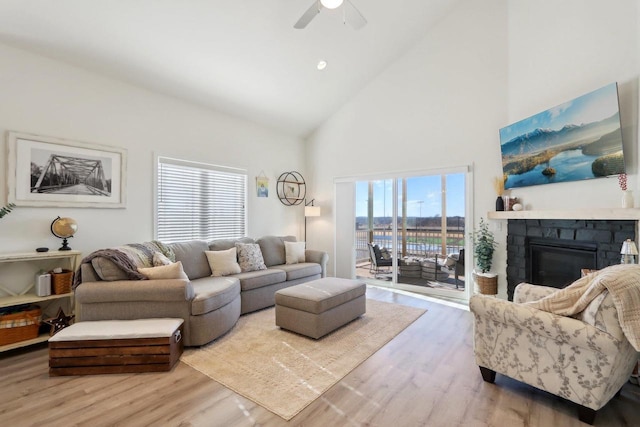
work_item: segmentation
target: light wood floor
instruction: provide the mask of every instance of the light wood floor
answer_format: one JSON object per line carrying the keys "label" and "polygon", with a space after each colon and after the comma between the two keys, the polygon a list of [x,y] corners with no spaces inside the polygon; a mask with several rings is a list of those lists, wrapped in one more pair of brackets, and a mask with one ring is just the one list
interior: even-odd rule
{"label": "light wood floor", "polygon": [[[145,426],[270,426],[293,425],[332,427],[337,426],[501,426],[581,426],[573,404],[500,375],[494,385],[483,382],[472,355],[472,317],[470,312],[377,288],[369,288],[369,298],[428,308],[428,312],[289,422],[284,420],[180,362],[170,373],[48,378],[47,348],[36,347],[26,351],[0,355],[0,426]],[[595,426],[640,426],[640,387],[627,384],[621,393],[598,413]]]}

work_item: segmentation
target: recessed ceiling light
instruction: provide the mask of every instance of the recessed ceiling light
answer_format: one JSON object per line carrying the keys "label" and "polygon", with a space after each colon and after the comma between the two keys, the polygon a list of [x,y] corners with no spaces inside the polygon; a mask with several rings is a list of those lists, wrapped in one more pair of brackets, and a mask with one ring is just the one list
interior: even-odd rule
{"label": "recessed ceiling light", "polygon": [[320,60],[317,65],[317,69],[320,70],[324,70],[327,66],[328,64],[326,60]]}

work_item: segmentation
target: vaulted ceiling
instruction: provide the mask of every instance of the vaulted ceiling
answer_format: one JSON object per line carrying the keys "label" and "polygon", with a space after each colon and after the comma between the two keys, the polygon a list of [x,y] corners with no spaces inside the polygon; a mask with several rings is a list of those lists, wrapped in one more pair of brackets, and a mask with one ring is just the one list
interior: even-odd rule
{"label": "vaulted ceiling", "polygon": [[[37,53],[158,92],[254,121],[303,138],[320,125],[386,67],[418,41],[444,16],[461,0],[351,0],[369,23],[358,31],[343,22],[343,8],[322,10],[305,29],[294,29],[293,25],[310,6],[312,0],[3,0],[0,4],[0,42]],[[318,60],[327,60],[326,70],[317,71]]]}

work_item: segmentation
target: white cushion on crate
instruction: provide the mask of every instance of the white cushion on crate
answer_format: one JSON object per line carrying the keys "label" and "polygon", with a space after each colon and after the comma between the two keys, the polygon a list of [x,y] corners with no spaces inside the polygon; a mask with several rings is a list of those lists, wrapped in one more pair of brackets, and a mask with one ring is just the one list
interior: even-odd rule
{"label": "white cushion on crate", "polygon": [[155,319],[117,320],[85,321],[76,323],[59,331],[53,336],[49,338],[49,342],[68,341],[97,340],[128,339],[147,338],[170,337],[180,326],[183,322],[183,319],[166,318],[157,318]]}

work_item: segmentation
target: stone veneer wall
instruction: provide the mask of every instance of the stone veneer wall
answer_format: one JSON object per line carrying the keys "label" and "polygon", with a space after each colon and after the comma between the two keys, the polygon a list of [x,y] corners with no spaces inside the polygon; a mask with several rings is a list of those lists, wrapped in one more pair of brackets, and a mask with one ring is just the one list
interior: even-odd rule
{"label": "stone veneer wall", "polygon": [[508,223],[507,248],[507,289],[508,299],[512,302],[515,287],[520,283],[527,281],[527,260],[529,256],[526,241],[530,237],[557,239],[591,242],[597,243],[597,268],[600,269],[620,262],[620,251],[623,241],[627,239],[635,240],[636,221],[630,220],[570,220],[528,219],[524,220],[510,219]]}

